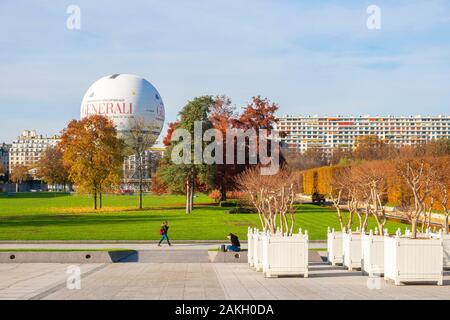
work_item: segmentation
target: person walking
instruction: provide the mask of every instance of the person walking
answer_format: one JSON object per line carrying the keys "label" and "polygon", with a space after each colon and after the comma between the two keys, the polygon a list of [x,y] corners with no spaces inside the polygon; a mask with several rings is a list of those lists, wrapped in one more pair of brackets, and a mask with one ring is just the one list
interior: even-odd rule
{"label": "person walking", "polygon": [[169,226],[167,221],[164,221],[161,227],[160,232],[161,238],[158,244],[158,246],[161,246],[162,241],[165,239],[170,247],[171,245],[171,244],[168,237],[168,232]]}

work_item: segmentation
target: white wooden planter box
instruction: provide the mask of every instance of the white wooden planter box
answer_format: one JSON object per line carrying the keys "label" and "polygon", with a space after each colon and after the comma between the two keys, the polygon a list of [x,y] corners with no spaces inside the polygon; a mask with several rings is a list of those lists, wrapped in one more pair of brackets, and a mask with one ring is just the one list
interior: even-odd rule
{"label": "white wooden planter box", "polygon": [[289,275],[303,275],[304,277],[308,277],[308,255],[309,241],[307,231],[304,234],[300,233],[290,236],[272,235],[266,235],[263,239],[263,270],[266,277],[275,277]]}
{"label": "white wooden planter box", "polygon": [[450,234],[433,233],[431,236],[433,238],[438,239],[441,237],[442,237],[443,247],[443,268],[446,269],[450,268]]}
{"label": "white wooden planter box", "polygon": [[263,260],[262,262],[263,256],[263,244],[262,240],[265,236],[266,235],[262,232],[256,231],[253,235],[253,266],[256,271],[262,271],[263,265]]}
{"label": "white wooden planter box", "polygon": [[330,228],[328,228],[327,239],[327,256],[328,262],[330,262],[333,266],[337,264],[342,264],[343,262],[343,250],[342,237],[343,233],[341,232],[336,232],[333,228],[330,232]]}
{"label": "white wooden planter box", "polygon": [[352,233],[351,231],[343,234],[343,265],[351,271],[356,268],[361,268],[361,254],[362,250],[361,245],[361,233]]}
{"label": "white wooden planter box", "polygon": [[443,250],[443,268],[450,268],[450,234],[442,234]]}
{"label": "white wooden planter box", "polygon": [[252,267],[253,265],[253,255],[254,239],[253,241],[254,234],[256,231],[249,227],[248,229],[247,240],[247,246],[248,264]]}
{"label": "white wooden planter box", "polygon": [[362,234],[361,241],[361,269],[363,273],[367,273],[371,277],[375,275],[379,276],[383,274],[384,270],[384,236],[378,235],[373,235],[372,231],[368,234]]}
{"label": "white wooden planter box", "polygon": [[386,280],[393,280],[397,286],[402,282],[411,282],[436,281],[438,285],[442,285],[443,281],[443,244],[441,239],[424,238],[420,239],[411,239],[398,235],[394,237],[385,236],[384,241],[384,276]]}
{"label": "white wooden planter box", "polygon": [[443,268],[450,268],[450,235],[446,234],[444,234],[442,235],[443,247]]}

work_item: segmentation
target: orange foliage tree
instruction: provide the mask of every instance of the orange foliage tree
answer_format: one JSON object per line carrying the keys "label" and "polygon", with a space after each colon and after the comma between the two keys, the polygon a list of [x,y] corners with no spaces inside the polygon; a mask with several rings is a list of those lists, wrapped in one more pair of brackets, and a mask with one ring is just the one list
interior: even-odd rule
{"label": "orange foliage tree", "polygon": [[37,177],[38,177],[50,185],[61,184],[66,190],[66,186],[69,181],[68,173],[64,165],[63,160],[63,156],[62,152],[58,147],[50,146],[43,153],[38,163],[37,162],[36,173]]}
{"label": "orange foliage tree", "polygon": [[99,196],[100,203],[99,203],[101,209],[102,205],[102,193],[111,190],[116,186],[120,184],[121,170],[124,158],[122,153],[125,146],[123,140],[117,137],[117,131],[112,121],[102,116],[94,115],[79,121],[73,120],[68,124],[67,128],[63,130],[59,147],[63,153],[63,163],[68,170],[70,179],[75,183],[77,192],[87,192],[93,195],[93,208],[97,210],[97,196]]}
{"label": "orange foliage tree", "polygon": [[16,185],[16,192],[20,192],[20,185],[21,183],[30,179],[29,168],[28,166],[22,165],[19,164],[12,167],[11,172],[11,179]]}

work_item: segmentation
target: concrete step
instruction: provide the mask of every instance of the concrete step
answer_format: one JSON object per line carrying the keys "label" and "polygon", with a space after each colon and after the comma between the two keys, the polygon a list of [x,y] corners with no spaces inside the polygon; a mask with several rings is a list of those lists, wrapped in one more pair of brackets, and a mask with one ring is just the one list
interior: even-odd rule
{"label": "concrete step", "polygon": [[207,250],[169,250],[165,251],[159,250],[140,250],[135,254],[130,256],[120,261],[121,262],[128,262],[151,263],[192,263],[209,262]]}

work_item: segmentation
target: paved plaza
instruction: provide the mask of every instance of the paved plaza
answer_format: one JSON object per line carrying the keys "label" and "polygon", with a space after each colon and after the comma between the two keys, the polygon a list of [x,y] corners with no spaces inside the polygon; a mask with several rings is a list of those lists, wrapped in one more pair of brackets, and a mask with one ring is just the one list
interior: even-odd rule
{"label": "paved plaza", "polygon": [[205,247],[218,245],[184,245],[139,251],[139,258],[129,262],[105,264],[81,264],[81,289],[68,290],[66,284],[68,264],[46,263],[0,264],[0,299],[216,299],[220,300],[229,299],[371,299],[450,299],[450,271],[445,273],[443,287],[432,284],[413,284],[396,286],[381,279],[370,281],[358,271],[349,272],[342,267],[333,267],[316,259],[311,265],[308,278],[294,277],[267,279],[260,273],[253,271],[246,263],[210,263],[205,260],[206,252]]}

